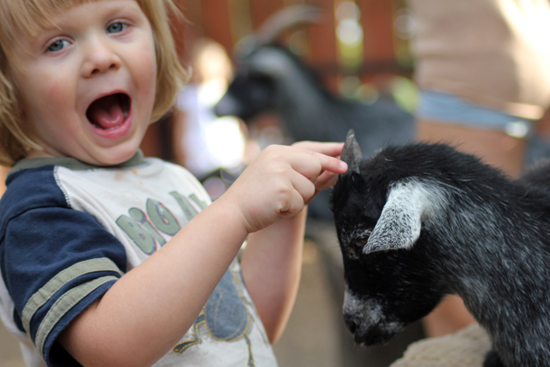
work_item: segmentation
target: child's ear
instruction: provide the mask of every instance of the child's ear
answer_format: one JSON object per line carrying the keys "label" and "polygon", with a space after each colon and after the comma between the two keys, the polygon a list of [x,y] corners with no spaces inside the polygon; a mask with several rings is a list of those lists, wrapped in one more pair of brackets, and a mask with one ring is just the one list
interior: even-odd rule
{"label": "child's ear", "polygon": [[379,251],[403,249],[411,248],[419,237],[421,230],[422,222],[429,204],[426,193],[419,184],[407,184],[397,186],[390,189],[387,201],[383,208],[381,215],[366,244],[363,249],[363,254]]}

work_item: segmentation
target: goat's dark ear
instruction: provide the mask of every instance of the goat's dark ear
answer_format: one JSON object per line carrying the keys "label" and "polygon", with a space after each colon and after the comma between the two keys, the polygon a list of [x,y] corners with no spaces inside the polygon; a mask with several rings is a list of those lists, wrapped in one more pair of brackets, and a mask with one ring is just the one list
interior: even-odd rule
{"label": "goat's dark ear", "polygon": [[360,174],[360,170],[359,166],[363,158],[359,145],[356,140],[354,130],[350,129],[348,132],[344,146],[341,155],[341,159],[348,164],[348,169],[353,172]]}
{"label": "goat's dark ear", "polygon": [[430,203],[427,193],[420,184],[410,183],[396,186],[390,189],[387,201],[383,208],[381,215],[374,228],[366,244],[363,249],[363,253],[366,254],[378,251],[405,249],[411,248],[418,239],[421,231],[422,221],[428,211]]}

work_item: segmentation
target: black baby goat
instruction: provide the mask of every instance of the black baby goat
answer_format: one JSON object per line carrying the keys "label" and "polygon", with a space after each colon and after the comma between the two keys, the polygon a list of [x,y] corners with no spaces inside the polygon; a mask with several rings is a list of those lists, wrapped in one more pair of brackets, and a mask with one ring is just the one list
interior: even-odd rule
{"label": "black baby goat", "polygon": [[354,138],[350,132],[342,156],[350,168],[347,173],[340,176],[333,190],[332,207],[344,261],[346,291],[343,310],[345,322],[354,335],[357,343],[369,345],[387,342],[406,325],[427,315],[446,294],[458,294],[481,326],[487,330],[494,349],[487,355],[484,367],[550,367],[550,164],[541,164],[517,180],[510,180],[499,171],[482,163],[476,157],[459,152],[445,144],[415,144],[399,147],[388,147],[372,158],[364,159]]}

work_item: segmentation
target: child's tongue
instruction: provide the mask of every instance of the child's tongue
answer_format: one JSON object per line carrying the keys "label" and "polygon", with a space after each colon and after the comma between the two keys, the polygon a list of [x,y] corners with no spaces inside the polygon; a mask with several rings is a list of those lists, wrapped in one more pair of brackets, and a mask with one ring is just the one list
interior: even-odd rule
{"label": "child's tongue", "polygon": [[101,128],[106,129],[113,128],[122,124],[125,118],[125,116],[121,102],[121,101],[118,95],[111,95],[99,99],[92,103],[87,112],[88,119],[95,125]]}

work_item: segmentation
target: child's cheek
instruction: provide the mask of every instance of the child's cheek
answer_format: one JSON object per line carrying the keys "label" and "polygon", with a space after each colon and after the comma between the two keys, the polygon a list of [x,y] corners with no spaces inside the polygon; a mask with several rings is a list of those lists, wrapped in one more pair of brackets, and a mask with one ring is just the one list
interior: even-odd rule
{"label": "child's cheek", "polygon": [[157,68],[157,64],[155,55],[154,50],[153,52],[143,53],[142,57],[138,60],[142,60],[141,64],[141,68],[142,72],[138,74],[141,78],[139,85],[144,94],[148,97],[154,98],[156,93]]}
{"label": "child's cheek", "polygon": [[61,98],[60,97],[62,88],[59,82],[54,81],[48,85],[46,92],[49,97],[50,100],[56,101]]}
{"label": "child's cheek", "polygon": [[63,107],[68,105],[68,103],[72,98],[70,99],[63,87],[62,83],[57,82],[53,82],[48,85],[46,92],[46,96],[45,101],[48,104],[44,107],[55,113],[62,113],[67,111]]}

